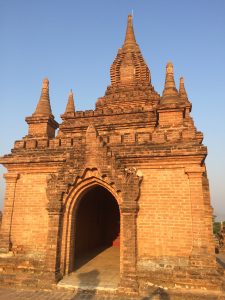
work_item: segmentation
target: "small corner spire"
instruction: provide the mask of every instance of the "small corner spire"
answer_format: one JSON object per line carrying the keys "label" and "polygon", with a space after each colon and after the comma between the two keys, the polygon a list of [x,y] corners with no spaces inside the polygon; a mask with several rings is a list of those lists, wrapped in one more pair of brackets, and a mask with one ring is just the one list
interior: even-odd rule
{"label": "small corner spire", "polygon": [[181,77],[180,78],[179,93],[182,99],[183,98],[188,99],[188,98],[184,84],[184,79],[185,78]]}
{"label": "small corner spire", "polygon": [[65,114],[71,113],[75,113],[75,109],[74,100],[72,89],[71,88],[69,95],[67,104]]}
{"label": "small corner spire", "polygon": [[132,14],[129,14],[128,17],[126,33],[124,43],[124,47],[132,45],[137,45],[136,40],[134,32],[132,18],[133,20]]}
{"label": "small corner spire", "polygon": [[180,77],[179,93],[179,95],[182,101],[184,101],[184,102],[186,106],[187,110],[186,110],[188,113],[189,114],[192,108],[192,105],[188,98],[188,97],[185,87],[184,82],[184,78],[182,77]]}
{"label": "small corner spire", "polygon": [[163,97],[170,96],[176,96],[178,95],[178,91],[177,91],[174,79],[174,71],[172,62],[168,62],[166,66],[166,76],[164,89],[163,93]]}
{"label": "small corner spire", "polygon": [[48,78],[44,78],[43,81],[42,86],[42,90],[40,98],[35,111],[33,115],[42,115],[47,116],[52,115],[51,104],[50,106],[49,88],[49,82]]}

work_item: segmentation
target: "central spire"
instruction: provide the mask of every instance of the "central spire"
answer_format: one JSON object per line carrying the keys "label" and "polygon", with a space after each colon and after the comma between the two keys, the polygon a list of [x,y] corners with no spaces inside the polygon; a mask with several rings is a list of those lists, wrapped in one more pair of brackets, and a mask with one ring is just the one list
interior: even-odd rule
{"label": "central spire", "polygon": [[133,86],[139,84],[145,84],[150,85],[150,72],[143,58],[135,37],[134,32],[132,21],[132,15],[128,15],[127,27],[124,42],[122,48],[118,50],[118,53],[112,65],[111,66],[110,73],[112,86],[128,86]]}
{"label": "central spire", "polygon": [[127,24],[126,34],[123,46],[123,48],[127,48],[131,46],[137,46],[137,45],[134,32],[133,28],[132,15],[128,15],[128,19]]}
{"label": "central spire", "polygon": [[108,86],[104,96],[98,99],[96,103],[96,109],[113,108],[118,108],[149,107],[153,107],[158,103],[160,98],[158,93],[156,93],[151,83],[151,78],[150,71],[143,57],[140,49],[135,37],[132,20],[132,15],[128,15],[125,37],[123,45],[119,49],[115,58],[110,68],[110,72],[111,84]]}

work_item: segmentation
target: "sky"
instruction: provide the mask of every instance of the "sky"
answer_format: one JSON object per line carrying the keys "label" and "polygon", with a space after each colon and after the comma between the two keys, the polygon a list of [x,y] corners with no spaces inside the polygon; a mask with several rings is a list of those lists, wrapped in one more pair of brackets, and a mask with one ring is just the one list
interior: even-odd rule
{"label": "sky", "polygon": [[[133,12],[133,20],[136,39],[140,47],[145,60],[151,71],[152,82],[157,92],[162,93],[165,79],[165,66],[168,61],[172,61],[174,65],[175,78],[177,85],[180,76],[184,76],[186,89],[193,106],[192,113],[197,129],[204,133],[204,143],[208,148],[208,155],[206,162],[210,186],[212,207],[218,220],[225,219],[225,36],[225,0],[131,0],[37,0],[0,0],[0,34],[1,38],[0,59],[0,155],[8,154],[13,147],[14,141],[23,138],[27,133],[26,116],[30,116],[34,111],[40,95],[43,78],[48,77],[50,82],[50,94],[52,110],[56,120],[60,123],[60,116],[65,110],[69,90],[73,89],[75,100],[76,110],[94,109],[95,103],[98,97],[103,96],[107,86],[110,82],[109,72],[110,66],[123,42],[126,28],[127,16]],[[0,167],[0,209],[2,209],[5,188],[3,176],[6,172],[6,168]]]}

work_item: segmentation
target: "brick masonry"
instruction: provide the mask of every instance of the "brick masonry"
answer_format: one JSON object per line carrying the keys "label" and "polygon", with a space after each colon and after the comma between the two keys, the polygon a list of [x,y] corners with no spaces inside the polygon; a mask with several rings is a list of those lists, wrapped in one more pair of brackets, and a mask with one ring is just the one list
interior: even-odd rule
{"label": "brick masonry", "polygon": [[44,79],[40,99],[33,115],[25,119],[28,124],[28,135],[15,143],[11,153],[0,158],[0,162],[9,170],[5,175],[6,189],[0,241],[0,282],[3,284],[36,286],[41,287],[52,286],[74,268],[74,245],[77,208],[83,193],[96,186],[100,186],[110,192],[120,209],[120,281],[118,293],[144,293],[153,286],[157,287],[219,290],[223,290],[222,272],[216,264],[212,231],[212,214],[205,161],[208,149],[202,144],[203,134],[196,130],[190,112],[192,108],[185,89],[183,77],[181,78],[179,91],[176,89],[172,62],[167,64],[165,86],[162,97],[157,93],[151,83],[150,71],[145,63],[134,35],[131,16],[129,16],[124,46],[119,50],[110,70],[111,84],[107,89],[105,95],[97,100],[95,110],[76,111],[72,92],[70,92],[67,106],[60,125],[55,121],[51,111],[48,79]]}

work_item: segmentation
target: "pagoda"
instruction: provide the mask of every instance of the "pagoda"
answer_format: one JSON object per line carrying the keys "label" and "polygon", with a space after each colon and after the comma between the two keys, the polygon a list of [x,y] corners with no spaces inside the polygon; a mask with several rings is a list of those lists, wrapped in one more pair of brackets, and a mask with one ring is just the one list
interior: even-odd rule
{"label": "pagoda", "polygon": [[180,77],[180,85],[178,90],[174,78],[174,68],[171,61],[166,65],[164,90],[161,95],[155,91],[151,81],[151,75],[135,37],[131,15],[129,15],[124,43],[119,50],[110,68],[111,83],[107,88],[104,96],[97,99],[94,110],[76,111],[76,96],[70,91],[67,104],[60,123],[56,122],[52,113],[49,92],[49,81],[46,77],[43,81],[40,99],[33,114],[25,119],[29,127],[27,135],[15,143],[11,153],[0,158],[0,161],[8,171],[5,175],[6,187],[4,207],[0,237],[0,277],[3,284],[23,284],[36,287],[49,287],[59,282],[69,274],[77,271],[77,266],[83,254],[112,247],[118,253],[118,284],[116,289],[119,293],[143,295],[153,288],[217,290],[221,289],[220,273],[216,263],[212,230],[212,210],[205,161],[208,149],[202,144],[203,134],[196,129],[191,114],[192,106],[184,86],[184,78]]}

